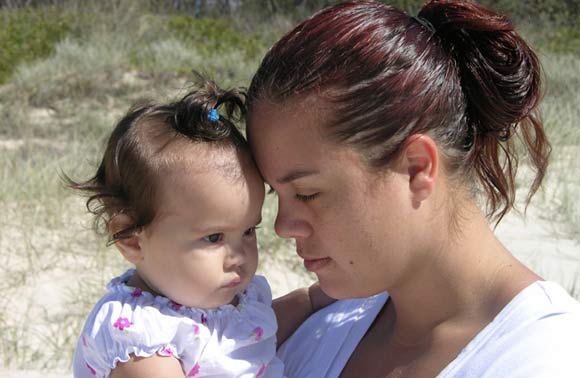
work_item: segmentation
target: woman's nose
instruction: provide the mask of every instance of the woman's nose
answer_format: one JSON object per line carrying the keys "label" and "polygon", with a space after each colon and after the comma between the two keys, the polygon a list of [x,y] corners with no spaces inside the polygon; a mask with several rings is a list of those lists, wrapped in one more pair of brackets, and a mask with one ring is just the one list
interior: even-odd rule
{"label": "woman's nose", "polygon": [[309,237],[312,233],[312,228],[304,216],[302,216],[298,208],[299,204],[295,206],[283,204],[279,199],[278,213],[275,222],[275,231],[281,238],[297,238],[297,239]]}

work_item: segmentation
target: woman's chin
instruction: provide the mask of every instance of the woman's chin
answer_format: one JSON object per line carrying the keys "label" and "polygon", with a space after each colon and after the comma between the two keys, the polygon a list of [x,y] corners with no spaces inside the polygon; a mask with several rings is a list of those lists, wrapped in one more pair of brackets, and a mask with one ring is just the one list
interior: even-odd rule
{"label": "woman's chin", "polygon": [[347,287],[345,287],[344,282],[332,282],[328,280],[321,277],[318,277],[321,289],[324,293],[330,297],[338,300],[342,299],[355,298],[354,293]]}
{"label": "woman's chin", "polygon": [[339,300],[343,299],[364,298],[370,297],[379,293],[361,288],[355,288],[347,286],[347,282],[344,280],[339,280],[332,282],[330,280],[318,277],[321,290],[327,295],[332,298]]}

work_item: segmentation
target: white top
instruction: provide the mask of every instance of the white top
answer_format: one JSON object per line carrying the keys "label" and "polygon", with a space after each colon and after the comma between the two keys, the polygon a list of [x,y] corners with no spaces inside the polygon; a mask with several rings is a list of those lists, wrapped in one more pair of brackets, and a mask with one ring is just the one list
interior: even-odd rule
{"label": "white top", "polygon": [[126,283],[134,272],[133,268],[121,276],[114,279],[107,285],[108,291],[96,304],[86,321],[75,352],[73,370],[75,378],[93,377],[107,377],[119,361],[127,362],[130,354],[140,357],[147,357],[157,354],[161,356],[173,356],[179,360],[187,377],[283,377],[283,365],[275,355],[277,322],[271,306],[272,299],[270,287],[263,276],[255,276],[243,293],[239,294],[239,304],[235,306],[227,304],[216,309],[205,310],[183,306],[161,296],[154,296],[137,288],[127,286]]}
{"label": "white top", "polygon": [[[518,294],[460,353],[438,376],[438,378],[462,377],[515,378],[580,378],[580,304],[555,282],[537,281]],[[350,356],[387,300],[389,294],[383,293],[369,298],[338,301],[311,316],[279,349],[278,354],[284,363],[286,376],[290,378],[338,378]]]}

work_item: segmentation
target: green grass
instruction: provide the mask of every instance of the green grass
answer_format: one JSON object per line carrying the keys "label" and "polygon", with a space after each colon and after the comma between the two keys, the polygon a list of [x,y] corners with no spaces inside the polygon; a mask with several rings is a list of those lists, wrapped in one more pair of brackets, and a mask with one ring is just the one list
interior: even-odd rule
{"label": "green grass", "polygon": [[29,8],[13,10],[1,10],[0,15],[0,44],[2,53],[0,55],[0,84],[6,81],[11,75],[14,69],[23,63],[33,61],[48,56],[52,51],[55,44],[71,31],[70,20],[55,8],[35,9]]}

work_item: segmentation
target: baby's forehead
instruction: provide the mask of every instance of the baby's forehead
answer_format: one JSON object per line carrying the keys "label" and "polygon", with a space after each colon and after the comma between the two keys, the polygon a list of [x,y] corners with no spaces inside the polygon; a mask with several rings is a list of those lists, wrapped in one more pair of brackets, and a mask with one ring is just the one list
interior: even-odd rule
{"label": "baby's forehead", "polygon": [[172,214],[186,214],[192,211],[198,215],[202,209],[228,209],[233,215],[235,211],[256,211],[262,207],[264,192],[264,183],[255,166],[248,151],[232,149],[207,151],[202,156],[192,154],[175,161],[158,174],[156,201],[158,215],[165,216]]}
{"label": "baby's forehead", "polygon": [[206,143],[196,143],[174,151],[171,156],[161,165],[165,166],[158,172],[167,174],[180,176],[185,175],[203,175],[209,173],[216,174],[232,182],[243,182],[247,176],[255,176],[258,172],[248,149],[244,148],[239,148],[229,145],[223,146]]}

